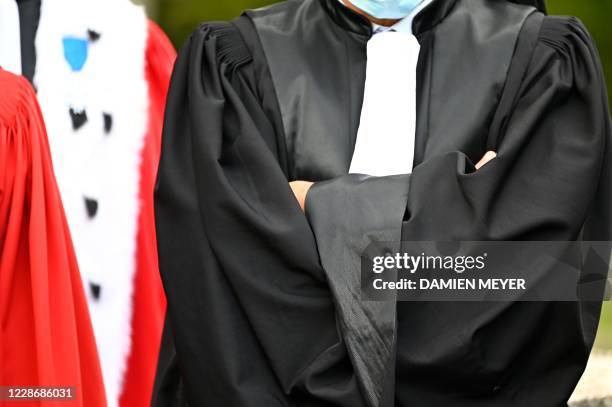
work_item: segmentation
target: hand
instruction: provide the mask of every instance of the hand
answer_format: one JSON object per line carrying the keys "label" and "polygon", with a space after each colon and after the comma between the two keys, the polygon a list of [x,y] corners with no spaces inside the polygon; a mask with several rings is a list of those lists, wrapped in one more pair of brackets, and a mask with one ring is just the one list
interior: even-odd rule
{"label": "hand", "polygon": [[305,202],[307,194],[310,188],[313,184],[312,182],[304,181],[294,181],[289,183],[289,185],[293,192],[303,212],[304,210]]}
{"label": "hand", "polygon": [[492,151],[487,151],[483,157],[481,159],[475,166],[477,170],[479,169],[492,160],[497,156],[496,152]]}

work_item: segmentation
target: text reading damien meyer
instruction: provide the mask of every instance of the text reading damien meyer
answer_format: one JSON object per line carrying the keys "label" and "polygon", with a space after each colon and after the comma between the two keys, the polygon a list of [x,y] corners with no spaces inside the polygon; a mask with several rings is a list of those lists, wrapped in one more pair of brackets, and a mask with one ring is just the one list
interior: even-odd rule
{"label": "text reading damien meyer", "polygon": [[[377,276],[390,270],[397,270],[398,276],[402,273],[410,273],[410,278],[399,278],[389,281],[382,278],[375,278],[372,282],[374,290],[490,290],[515,291],[527,289],[525,279],[519,278],[488,278],[483,276],[475,277],[457,277],[467,272],[481,272],[486,271],[487,252],[477,256],[436,256],[421,254],[416,256],[405,253],[397,253],[393,255],[389,254],[372,258],[372,270]],[[427,271],[429,276],[415,278],[417,273]],[[453,273],[441,274],[449,271]]]}

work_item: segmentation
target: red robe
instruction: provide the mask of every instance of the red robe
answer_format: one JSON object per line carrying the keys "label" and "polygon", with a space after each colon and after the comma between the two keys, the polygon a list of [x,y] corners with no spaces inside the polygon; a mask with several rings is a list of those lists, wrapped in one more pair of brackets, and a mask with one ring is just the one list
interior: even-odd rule
{"label": "red robe", "polygon": [[0,172],[0,386],[72,386],[76,387],[76,399],[72,402],[23,402],[19,406],[60,405],[91,407],[106,406],[105,395],[95,342],[78,267],[53,171],[45,127],[34,91],[26,80],[0,69]]}
{"label": "red robe", "polygon": [[173,46],[163,31],[154,23],[149,20],[146,53],[145,74],[148,86],[149,100],[148,126],[144,146],[141,153],[142,160],[140,172],[140,198],[141,206],[138,223],[134,298],[132,310],[132,318],[131,349],[124,378],[124,384],[120,400],[121,407],[149,406],[151,399],[165,313],[165,298],[158,269],[158,263],[153,202],[154,187],[161,147],[161,138],[166,95],[176,54]]}

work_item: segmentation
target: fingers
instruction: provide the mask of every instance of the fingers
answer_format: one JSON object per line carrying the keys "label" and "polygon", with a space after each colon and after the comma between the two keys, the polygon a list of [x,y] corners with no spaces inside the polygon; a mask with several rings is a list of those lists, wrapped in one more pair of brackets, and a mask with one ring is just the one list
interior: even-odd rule
{"label": "fingers", "polygon": [[305,204],[306,196],[310,188],[313,184],[312,182],[304,181],[294,181],[289,183],[290,186],[302,210],[304,210]]}
{"label": "fingers", "polygon": [[492,151],[487,151],[483,157],[481,159],[475,166],[477,170],[484,166],[486,164],[497,156],[496,152]]}

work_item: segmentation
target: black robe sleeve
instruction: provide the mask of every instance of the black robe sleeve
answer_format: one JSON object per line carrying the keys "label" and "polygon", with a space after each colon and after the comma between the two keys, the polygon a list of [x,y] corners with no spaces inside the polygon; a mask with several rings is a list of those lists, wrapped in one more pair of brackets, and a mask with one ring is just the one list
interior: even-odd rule
{"label": "black robe sleeve", "polygon": [[337,331],[333,303],[318,258],[312,232],[290,189],[283,169],[284,155],[278,135],[280,124],[268,110],[274,110],[275,98],[265,91],[270,82],[269,73],[255,63],[237,29],[230,23],[203,24],[182,48],[175,67],[169,92],[163,136],[163,148],[155,196],[160,268],[168,300],[168,309],[176,352],[175,361],[159,369],[163,375],[181,375],[181,387],[166,377],[157,388],[160,392],[185,391],[185,395],[157,394],[158,405],[187,404],[194,406],[247,406],[328,405],[354,407],[364,405],[344,346]]}
{"label": "black robe sleeve", "polygon": [[600,206],[610,203],[608,193],[610,182],[610,120],[604,81],[596,50],[584,27],[574,18],[547,17],[542,24],[540,36],[514,106],[507,112],[507,124],[497,139],[497,158],[478,171],[459,151],[430,159],[414,170],[404,230],[407,239],[506,240],[575,240],[585,223],[591,240],[610,240],[610,211]]}

